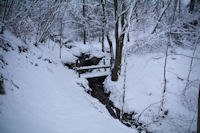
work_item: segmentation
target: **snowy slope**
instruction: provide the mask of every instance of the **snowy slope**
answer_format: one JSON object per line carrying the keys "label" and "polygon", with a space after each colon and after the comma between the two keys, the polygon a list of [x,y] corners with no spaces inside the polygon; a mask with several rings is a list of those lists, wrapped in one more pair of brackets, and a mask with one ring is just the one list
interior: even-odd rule
{"label": "snowy slope", "polygon": [[[185,86],[187,76],[191,59],[187,57],[177,56],[169,56],[167,66],[167,76],[166,74],[167,82],[167,87],[165,97],[164,105],[164,109],[168,111],[166,118],[157,122],[156,121],[161,104],[160,102],[162,98],[163,88],[164,82],[163,77],[164,55],[161,53],[154,54],[149,54],[137,56],[137,55],[130,57],[131,62],[128,64],[127,80],[126,105],[129,110],[134,110],[140,114],[141,114],[140,120],[146,123],[149,127],[149,128],[155,132],[162,132],[166,133],[169,132],[182,132],[180,131],[189,132],[196,130],[196,117],[198,94],[198,82],[194,87],[189,88],[187,93],[190,95],[186,95],[185,99],[190,100],[188,104],[183,104],[184,102],[182,93]],[[191,75],[191,79],[199,81],[200,73],[200,69],[192,70],[196,72]],[[195,63],[195,68],[200,68],[200,61],[197,60]],[[189,55],[190,51],[181,49],[180,52]]]}
{"label": "snowy slope", "polygon": [[[84,92],[83,88],[77,85],[77,74],[73,71],[68,69],[61,64],[61,61],[58,57],[58,49],[56,46],[53,51],[50,47],[48,50],[47,46],[41,46],[37,48],[29,45],[28,52],[18,54],[17,45],[24,45],[21,41],[16,38],[10,33],[7,30],[3,37],[14,46],[15,50],[7,52],[1,51],[5,60],[8,64],[5,69],[1,69],[1,73],[7,78],[4,85],[6,89],[6,95],[0,95],[0,132],[3,133],[72,133],[109,133],[113,132],[118,133],[122,133],[135,132],[135,130],[127,127],[111,117],[103,105],[93,98]],[[63,50],[63,55],[68,55],[63,58],[70,62],[73,56]]]}
{"label": "snowy slope", "polygon": [[[109,78],[106,79],[105,84],[106,89],[111,92],[110,98],[114,103],[116,107],[123,108],[127,112],[138,112],[134,119],[137,119],[145,125],[151,131],[157,133],[167,133],[171,132],[175,133],[182,132],[191,132],[196,131],[196,127],[198,98],[198,86],[200,83],[200,60],[195,58],[192,66],[192,70],[189,81],[191,81],[190,86],[187,90],[185,96],[183,96],[183,90],[186,85],[186,81],[189,71],[190,64],[193,51],[191,50],[180,48],[176,48],[176,56],[172,53],[168,56],[166,72],[167,85],[166,92],[164,96],[164,111],[167,111],[167,114],[164,119],[160,116],[159,110],[160,110],[162,96],[163,92],[164,80],[163,76],[164,72],[164,62],[165,58],[164,54],[160,52],[135,54],[133,53],[127,57],[127,71],[125,75],[123,67],[122,72],[118,82],[111,82]],[[126,74],[126,78],[125,103],[123,107],[122,103],[122,98],[124,83],[124,77]],[[199,50],[200,52],[200,47],[199,47],[194,57],[200,57]],[[180,54],[188,55],[186,56],[181,56]],[[124,67],[124,61],[123,64]]]}

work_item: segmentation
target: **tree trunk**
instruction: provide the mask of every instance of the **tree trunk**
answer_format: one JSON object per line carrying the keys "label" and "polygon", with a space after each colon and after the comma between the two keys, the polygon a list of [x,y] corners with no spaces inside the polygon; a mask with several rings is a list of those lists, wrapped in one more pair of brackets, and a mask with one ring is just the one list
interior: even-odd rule
{"label": "tree trunk", "polygon": [[[121,66],[122,54],[124,42],[125,33],[123,34],[121,34],[119,40],[120,49],[119,54],[119,65],[118,63],[119,67],[119,71],[121,72]],[[123,14],[121,17],[121,29],[123,29],[125,22],[125,15],[127,14]],[[125,8],[125,4],[123,1],[122,7],[122,11],[124,11],[126,7]],[[121,32],[123,32],[122,30]]]}
{"label": "tree trunk", "polygon": [[164,82],[163,93],[161,102],[161,106],[160,111],[163,111],[164,100],[166,89],[167,80],[166,79],[166,68],[167,64],[168,54],[169,43],[168,41],[166,48],[165,55],[164,68],[164,76],[163,74]]}
{"label": "tree trunk", "polygon": [[0,34],[3,34],[4,32],[4,25],[2,25],[1,28]]}
{"label": "tree trunk", "polygon": [[60,49],[59,57],[61,58],[62,46],[64,45],[62,43],[63,31],[64,26],[63,21],[66,9],[67,9],[67,6],[65,6],[64,11],[63,10],[62,15],[60,19],[60,47],[59,45]]}
{"label": "tree trunk", "polygon": [[114,60],[114,56],[113,49],[112,42],[109,37],[109,35],[105,36],[107,37],[107,39],[110,49],[110,54],[111,58],[110,60],[110,64],[112,67]]}
{"label": "tree trunk", "polygon": [[104,32],[104,28],[102,31],[102,52],[105,52],[104,47],[104,35],[105,37]]}
{"label": "tree trunk", "polygon": [[101,33],[99,33],[99,42],[101,42]]}
{"label": "tree trunk", "polygon": [[[167,71],[167,67],[168,53],[169,48],[171,40],[170,42],[171,38],[170,34],[171,36],[172,25],[174,22],[175,15],[177,6],[177,2],[174,6],[174,10],[172,18],[172,21],[170,27],[168,36],[168,40],[165,53],[164,69],[163,79],[164,79],[163,94],[162,95],[161,106],[160,111],[163,111],[164,109],[164,108],[163,105],[164,107],[165,94],[167,86],[167,80],[166,75]],[[168,5],[168,7],[170,3],[169,1]]]}
{"label": "tree trunk", "polygon": [[[59,56],[61,59],[61,55],[62,43],[62,37],[63,25],[62,20],[61,18],[60,31],[60,47],[59,45],[60,49]],[[64,14],[64,13],[63,12],[63,14]]]}
{"label": "tree trunk", "polygon": [[197,126],[197,133],[200,133],[200,83],[199,85],[199,91],[198,104],[198,113]]}
{"label": "tree trunk", "polygon": [[117,81],[118,79],[119,61],[120,60],[119,57],[120,54],[119,51],[120,53],[119,49],[120,51],[119,45],[118,30],[119,26],[118,28],[119,25],[117,24],[119,23],[118,20],[119,20],[117,14],[118,8],[118,4],[117,0],[114,0],[114,5],[115,19],[116,23],[115,24],[115,33],[116,47],[116,51],[114,64],[114,68],[112,69],[111,78],[112,81]]}
{"label": "tree trunk", "polygon": [[181,12],[181,0],[178,1],[179,6],[179,10],[178,10],[180,14]]}
{"label": "tree trunk", "polygon": [[183,91],[183,95],[185,96],[186,91],[188,87],[190,77],[191,71],[192,73],[192,68],[195,54],[197,49],[198,40],[200,39],[200,35],[195,42],[195,45],[194,50],[192,56],[191,62],[190,63],[189,72],[187,76],[186,83],[186,85]]}
{"label": "tree trunk", "polygon": [[136,21],[138,24],[138,18],[137,7],[138,1],[136,1],[135,5],[135,9]]}
{"label": "tree trunk", "polygon": [[130,38],[129,33],[128,31],[127,37],[127,41],[130,42]]}
{"label": "tree trunk", "polygon": [[194,11],[195,0],[190,0],[190,4],[189,11],[192,15],[193,9]]}
{"label": "tree trunk", "polygon": [[122,118],[122,116],[124,113],[125,97],[126,93],[126,82],[127,74],[126,76],[127,72],[127,60],[126,62],[127,53],[125,53],[124,62],[125,67],[124,65],[125,69],[124,67],[124,77],[123,88],[122,101],[122,106],[121,113],[120,117]]}
{"label": "tree trunk", "polygon": [[[83,33],[83,43],[86,44],[86,31],[85,26],[84,24],[84,29],[82,30],[84,30]],[[85,19],[85,0],[83,0],[83,18]],[[83,22],[84,23],[85,25],[85,22]],[[85,21],[86,20],[84,20],[84,21]]]}
{"label": "tree trunk", "polygon": [[8,12],[7,10],[5,18],[7,20],[10,12],[11,10],[12,5],[13,7],[14,0],[12,0],[8,8]]}
{"label": "tree trunk", "polygon": [[105,26],[106,22],[104,21],[106,21],[105,14],[105,3],[103,3],[103,0],[101,0],[102,9],[103,13],[103,24],[102,35],[102,39],[101,37],[102,41],[101,39],[102,45],[102,52],[104,52],[104,42],[105,38],[104,40],[105,36]]}
{"label": "tree trunk", "polygon": [[4,12],[2,20],[3,25],[1,26],[1,30],[0,34],[3,34],[4,32],[5,26],[4,25],[4,21],[6,17],[7,10],[8,0],[6,0],[5,3],[4,8],[5,6],[4,11]]}

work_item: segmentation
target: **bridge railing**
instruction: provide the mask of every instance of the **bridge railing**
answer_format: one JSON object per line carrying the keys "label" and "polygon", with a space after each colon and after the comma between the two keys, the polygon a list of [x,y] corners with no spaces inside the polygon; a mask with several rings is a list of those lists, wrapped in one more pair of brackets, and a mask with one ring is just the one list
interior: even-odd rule
{"label": "bridge railing", "polygon": [[107,68],[111,68],[111,65],[102,65],[96,66],[98,65],[94,65],[92,66],[76,67],[77,68],[75,68],[78,73],[78,77],[80,78],[80,75],[82,71],[87,70],[91,70],[98,69],[96,70],[104,69],[105,72],[107,69]]}
{"label": "bridge railing", "polygon": [[104,58],[103,61],[103,65],[98,65],[84,66],[80,66],[79,63],[80,65],[80,60],[77,60],[76,63],[76,67],[73,68],[77,71],[78,75],[79,79],[80,78],[81,72],[87,70],[93,70],[98,69],[96,70],[104,69],[104,71],[108,71],[107,70],[109,67],[111,70],[111,65],[106,65],[105,60]]}

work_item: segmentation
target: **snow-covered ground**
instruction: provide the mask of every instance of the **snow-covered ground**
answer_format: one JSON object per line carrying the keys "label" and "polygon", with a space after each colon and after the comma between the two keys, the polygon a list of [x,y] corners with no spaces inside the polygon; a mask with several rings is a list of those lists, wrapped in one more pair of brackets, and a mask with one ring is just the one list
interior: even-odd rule
{"label": "snow-covered ground", "polygon": [[[4,83],[6,90],[6,95],[0,95],[0,131],[3,133],[34,133],[38,132],[43,133],[69,133],[91,132],[108,133],[112,132],[119,133],[138,132],[134,129],[128,128],[117,120],[112,118],[104,106],[97,100],[85,93],[84,89],[88,89],[88,82],[83,77],[78,79],[78,74],[64,66],[62,63],[73,63],[81,53],[89,53],[92,55],[102,57],[100,43],[94,42],[98,45],[84,45],[80,43],[71,44],[72,48],[70,49],[62,47],[62,59],[59,58],[59,50],[58,45],[50,41],[48,45],[39,45],[37,48],[31,45],[27,46],[8,31],[1,37],[12,45],[15,49],[6,52],[1,49],[1,53],[8,64],[1,68],[1,72],[6,79]],[[198,46],[195,56],[199,58],[194,60],[190,80],[192,81],[189,88],[186,92],[185,98],[182,94],[189,71],[192,53],[192,50],[177,48],[168,56],[167,67],[167,87],[165,95],[164,110],[168,112],[164,119],[158,117],[161,103],[164,82],[163,78],[164,60],[165,56],[162,52],[158,52],[137,54],[133,52],[129,54],[126,60],[128,64],[126,74],[124,74],[124,59],[121,75],[118,82],[111,82],[109,76],[105,81],[105,88],[111,92],[110,98],[118,108],[122,108],[122,99],[124,80],[124,75],[126,75],[126,87],[124,111],[129,112],[133,111],[137,112],[135,117],[147,127],[150,131],[159,133],[180,132],[191,132],[196,130],[197,103],[198,91],[198,86],[200,79],[200,65],[199,54],[200,49]],[[19,53],[18,46],[28,47],[28,51]],[[79,83],[82,83],[86,88],[82,88]],[[179,54],[188,55],[183,56]]]}
{"label": "snow-covered ground", "polygon": [[[160,110],[164,84],[164,66],[165,54],[161,52],[145,53],[130,53],[126,60],[127,64],[127,71],[124,75],[124,68],[122,69],[122,73],[120,77],[119,82],[115,83],[110,81],[110,78],[107,78],[105,82],[105,88],[111,92],[110,98],[114,103],[117,107],[121,108],[123,107],[126,112],[130,112],[134,111],[138,114],[134,117],[147,126],[150,131],[162,133],[177,132],[191,132],[196,131],[198,98],[198,86],[200,82],[200,63],[199,56],[200,47],[198,47],[195,56],[199,58],[194,59],[192,67],[192,71],[190,77],[190,86],[187,90],[185,96],[183,96],[183,91],[186,85],[186,80],[189,72],[191,59],[193,51],[191,50],[181,48],[177,48],[171,53],[169,49],[169,55],[167,60],[166,77],[167,81],[167,85],[166,92],[164,96],[164,109],[167,113],[164,119],[160,118],[159,110]],[[126,78],[125,105],[122,105],[122,98],[124,83],[124,78],[126,74]],[[123,61],[123,66],[125,64]]]}
{"label": "snow-covered ground", "polygon": [[[109,133],[113,132],[118,133],[132,133],[137,131],[127,127],[117,120],[112,118],[104,106],[97,100],[88,95],[77,83],[79,81],[78,76],[73,70],[70,70],[62,65],[63,60],[69,62],[74,61],[76,57],[70,52],[63,48],[62,61],[58,58],[59,52],[59,48],[50,43],[49,46],[40,46],[37,48],[33,46],[28,46],[28,52],[20,53],[19,55],[17,46],[26,46],[23,42],[16,38],[7,30],[2,37],[6,40],[13,46],[15,50],[10,50],[9,52],[1,51],[1,53],[8,64],[4,69],[0,68],[1,72],[7,80],[5,80],[4,86],[6,89],[6,94],[0,96],[0,132],[3,133],[72,133],[79,133],[83,132],[88,133]],[[51,49],[55,46],[54,50]],[[83,49],[87,51],[87,48]]]}
{"label": "snow-covered ground", "polygon": [[[150,131],[152,133],[192,133],[196,132],[197,122],[197,102],[200,83],[200,0],[148,0],[116,1],[110,2],[102,1],[34,1],[28,0],[24,1],[2,0],[0,3],[0,32],[0,133],[91,133],[95,132],[100,133],[130,133]],[[122,62],[121,66],[114,66],[122,68],[116,82],[111,81],[111,71],[104,71],[104,69],[91,71],[82,71],[80,78],[76,72],[75,63],[79,63],[77,67],[87,65],[81,68],[90,68],[99,61],[98,66],[106,65],[110,65],[110,57],[113,53],[113,59],[115,59],[117,39],[120,42],[119,47],[123,46],[122,53]],[[86,77],[100,76],[108,75],[103,83],[103,78],[87,80]],[[101,41],[104,41],[105,49],[103,54]],[[112,50],[109,49],[108,41],[112,43]],[[86,46],[81,42],[86,39]],[[105,61],[100,59],[106,56]],[[114,115],[119,119],[113,119]],[[167,61],[165,56],[168,54]],[[97,97],[99,101],[93,97]]]}
{"label": "snow-covered ground", "polygon": [[[133,61],[129,63],[127,70],[127,81],[126,102],[128,110],[134,110],[140,114],[142,112],[140,119],[150,126],[154,130],[161,132],[178,132],[185,131],[189,130],[189,132],[196,130],[196,119],[198,95],[198,83],[194,88],[190,87],[187,93],[191,94],[185,98],[192,100],[184,107],[182,96],[183,97],[182,93],[185,86],[186,81],[189,68],[190,61],[191,59],[187,57],[177,56],[169,56],[167,66],[167,76],[166,74],[167,82],[167,86],[165,98],[164,109],[168,110],[168,114],[166,118],[157,123],[152,121],[156,121],[156,117],[159,111],[162,97],[164,83],[163,76],[164,57],[163,54],[146,54],[148,55],[138,56],[135,55],[129,58]],[[193,69],[193,73],[191,77],[196,80],[199,80],[200,74],[200,69]],[[195,68],[200,68],[200,61],[195,63]],[[181,50],[181,52],[185,53],[189,53],[189,51]],[[192,109],[186,107],[191,105]]]}

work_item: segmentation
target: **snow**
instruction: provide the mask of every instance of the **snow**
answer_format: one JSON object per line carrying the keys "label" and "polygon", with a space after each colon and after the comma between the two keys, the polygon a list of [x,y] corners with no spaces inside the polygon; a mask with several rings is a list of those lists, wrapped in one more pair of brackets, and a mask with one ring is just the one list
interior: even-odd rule
{"label": "snow", "polygon": [[[110,75],[110,72],[103,69],[100,71],[94,70],[89,73],[81,74],[81,78],[78,78],[78,73],[63,66],[63,63],[73,64],[82,53],[89,53],[91,58],[94,56],[101,57],[110,55],[101,52],[100,42],[95,41],[90,44],[85,45],[80,42],[73,42],[71,49],[63,47],[61,60],[59,57],[59,45],[50,40],[48,45],[40,44],[37,48],[31,45],[26,45],[20,39],[16,38],[13,34],[6,30],[4,34],[0,36],[2,38],[11,44],[15,49],[8,52],[1,50],[1,53],[8,64],[5,69],[1,68],[1,73],[6,79],[4,85],[6,89],[6,95],[0,95],[0,130],[4,133],[34,133],[38,132],[47,133],[64,133],[68,132],[72,133],[87,132],[108,133],[112,132],[121,133],[133,133],[137,131],[133,128],[129,128],[125,126],[118,120],[112,118],[105,107],[96,99],[85,93],[91,89],[88,84],[87,78]],[[164,82],[163,77],[164,69],[164,54],[161,49],[149,52],[144,50],[142,45],[138,46],[134,44],[138,41],[133,39],[127,46],[129,54],[127,58],[127,74],[124,73],[124,60],[122,60],[122,70],[118,82],[112,82],[110,76],[108,76],[104,82],[105,92],[111,92],[109,98],[119,110],[123,108],[124,112],[137,112],[135,118],[146,125],[147,129],[153,132],[161,132],[165,133],[172,132],[191,132],[196,130],[198,86],[200,79],[200,48],[198,45],[193,64],[188,88],[184,97],[182,94],[187,82],[186,80],[188,75],[193,50],[189,49],[179,48],[169,49],[169,54],[167,62],[167,85],[164,103],[164,111],[169,111],[163,120],[160,116],[159,110],[161,103]],[[148,44],[152,39],[157,43],[156,36],[152,36],[149,40],[147,34],[138,34],[138,39],[146,38],[142,40]],[[124,76],[127,76],[125,98],[124,107],[122,104],[122,98],[124,82]],[[22,53],[18,53],[18,46],[22,46],[28,48],[28,52]],[[98,66],[82,67],[78,69],[86,69],[104,66],[102,60]]]}
{"label": "snow", "polygon": [[[62,2],[55,6],[55,3],[38,1],[34,6],[29,1],[16,4],[8,1],[4,4],[9,4],[13,6],[6,14],[5,20],[0,23],[0,31],[5,25],[5,31],[0,34],[0,91],[2,91],[2,83],[6,93],[5,95],[0,94],[0,132],[5,133],[81,133],[83,132],[90,133],[96,132],[100,133],[104,132],[109,133],[113,132],[118,133],[134,133],[142,127],[153,133],[187,133],[196,131],[198,97],[200,81],[200,47],[199,32],[200,34],[199,2],[195,4],[193,11],[189,8],[189,0],[183,0],[178,2],[170,1],[161,2],[157,1],[151,1],[130,2],[132,8],[128,10],[126,20],[128,24],[123,42],[121,71],[117,82],[111,81],[111,72],[109,67],[107,70],[97,68],[107,66],[110,62],[110,51],[106,36],[104,40],[105,53],[102,52],[101,36],[104,32],[110,37],[113,46],[114,58],[116,54],[115,33],[114,29],[115,23],[114,7],[109,4],[105,4],[106,23],[102,20],[102,10],[98,7],[99,3],[89,2],[89,6],[84,21],[81,14],[82,3],[73,2]],[[124,113],[128,118],[127,112],[133,114],[132,120],[139,124],[138,126],[131,125],[131,128],[123,125],[123,115],[121,122],[111,116],[107,109],[109,105],[104,105],[95,98],[91,96],[98,91],[100,86],[95,86],[97,90],[92,90],[89,85],[87,78],[99,77],[100,76],[107,76],[104,82],[104,89],[110,101],[105,103],[113,104],[122,111],[120,114]],[[82,55],[87,55],[90,60],[94,57],[103,58],[96,66],[76,67],[78,71],[95,68],[95,70],[81,74],[79,79],[78,73],[74,70],[68,68],[67,65],[71,68]],[[166,92],[163,94],[164,86],[164,78],[165,50],[167,45],[169,46],[167,62],[166,63]],[[83,37],[82,33],[83,29],[87,32],[85,45],[82,41]],[[34,46],[36,40],[42,40],[44,43],[38,43],[37,47]],[[163,111],[161,109],[162,98],[164,98]],[[119,32],[121,32],[121,22],[119,22]],[[152,31],[156,26],[156,32],[152,35]],[[127,33],[130,37],[130,43],[127,39]],[[52,19],[47,16],[53,14]],[[21,7],[14,11],[15,7]],[[105,31],[102,32],[102,25]],[[123,9],[119,9],[119,13]],[[63,44],[60,49],[60,44]]]}
{"label": "snow", "polygon": [[[104,105],[100,104],[100,102],[87,94],[82,87],[77,84],[79,80],[75,72],[63,66],[58,56],[58,47],[55,47],[53,51],[50,43],[50,48],[41,45],[37,48],[31,45],[28,52],[19,54],[16,50],[3,53],[4,57],[8,64],[5,68],[0,70],[8,80],[5,80],[6,95],[0,95],[0,131],[4,133],[52,133],[68,133],[66,132],[75,133],[85,132],[90,133],[96,132],[99,133],[105,132],[106,133],[114,132],[119,133],[130,132],[132,133],[136,131],[125,126],[117,120],[112,118],[109,114]],[[4,37],[10,41],[12,39],[12,45],[22,44],[19,40],[10,33],[6,32]],[[52,63],[44,60],[45,58],[49,59]]]}
{"label": "snow", "polygon": [[102,71],[104,72],[101,71],[99,72],[95,72],[83,74],[80,75],[81,78],[88,78],[99,77],[106,76],[110,75],[110,71]]}
{"label": "snow", "polygon": [[105,68],[112,67],[109,65],[91,65],[91,66],[77,67],[76,70],[83,70],[92,69]]}
{"label": "snow", "polygon": [[90,54],[90,58],[95,57],[93,56],[100,58],[106,55],[100,51],[101,47],[98,46],[101,46],[101,44],[95,41],[96,42],[84,44],[81,42],[72,42],[74,43],[69,45],[73,47],[69,50],[66,50],[70,52],[75,56],[79,56],[83,53],[87,53]]}
{"label": "snow", "polygon": [[104,82],[105,91],[106,93],[111,92],[110,96],[109,97],[110,100],[113,101],[114,105],[120,109],[122,108],[122,95],[123,91],[122,93],[123,89],[122,90],[123,83],[121,79],[120,78],[118,82],[113,82],[112,83],[111,78],[110,76],[106,78]]}
{"label": "snow", "polygon": [[[182,94],[185,86],[190,64],[191,58],[184,56],[172,54],[168,56],[167,67],[167,72],[166,76],[167,80],[167,87],[165,95],[164,107],[165,111],[168,111],[168,115],[163,119],[159,119],[159,111],[161,104],[164,82],[163,78],[164,68],[164,54],[156,52],[157,53],[152,53],[138,54],[132,53],[127,59],[128,64],[126,76],[127,76],[125,97],[125,101],[124,112],[137,112],[136,118],[141,122],[145,123],[150,131],[157,132],[162,132],[166,133],[170,132],[195,131],[196,127],[197,112],[198,86],[200,79],[200,59],[195,59],[190,80],[196,82],[192,82],[192,87],[189,88],[185,97]],[[118,108],[122,108],[122,102],[123,86],[124,84],[123,79],[125,74],[123,73],[124,68],[122,68],[122,73],[119,78],[118,82],[112,82],[109,77],[105,80],[104,85],[107,92],[111,92],[110,98]],[[177,48],[175,53],[178,53],[191,56],[193,51],[187,49]],[[200,57],[197,53],[195,57]]]}

